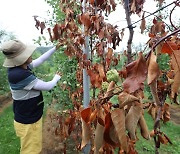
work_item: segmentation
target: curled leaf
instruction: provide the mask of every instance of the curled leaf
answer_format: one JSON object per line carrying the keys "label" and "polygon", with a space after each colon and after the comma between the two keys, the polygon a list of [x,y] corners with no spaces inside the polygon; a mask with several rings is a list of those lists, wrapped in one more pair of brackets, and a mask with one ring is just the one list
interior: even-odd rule
{"label": "curled leaf", "polygon": [[143,115],[142,114],[138,122],[140,127],[141,133],[141,134],[144,138],[148,140],[149,138],[150,140],[150,136],[149,132],[148,127],[145,120]]}
{"label": "curled leaf", "polygon": [[142,114],[143,109],[142,108],[140,103],[136,103],[138,104],[135,106],[131,106],[131,107],[128,113],[127,114],[126,119],[125,117],[125,121],[126,129],[128,130],[130,137],[130,139],[135,140],[136,140],[136,136],[135,134],[137,125],[140,118]]}
{"label": "curled leaf", "polygon": [[104,97],[108,97],[113,93],[115,86],[115,82],[113,81],[112,80],[109,84],[108,89],[107,87],[107,91],[104,96]]}
{"label": "curled leaf", "polygon": [[112,120],[113,123],[117,133],[118,137],[119,140],[121,145],[122,149],[128,153],[129,150],[128,147],[126,134],[125,121],[125,114],[123,109],[116,109],[114,110],[113,110],[111,114]]}
{"label": "curled leaf", "polygon": [[154,52],[151,52],[150,58],[149,58],[148,73],[148,77],[147,75],[148,79],[148,84],[151,84],[153,80],[157,78],[159,75],[159,67],[156,61],[157,57],[155,56]]}
{"label": "curled leaf", "polygon": [[141,33],[142,35],[146,27],[146,22],[144,17],[145,15],[145,11],[142,16],[142,19],[140,27],[141,31]]}
{"label": "curled leaf", "polygon": [[175,50],[172,55],[171,58],[173,59],[171,60],[172,66],[174,70],[175,75],[173,84],[172,85],[172,90],[171,95],[173,99],[175,95],[175,93],[178,93],[180,85],[180,79],[179,81],[180,77],[180,50]]}
{"label": "curled leaf", "polygon": [[90,124],[86,123],[83,119],[81,119],[82,123],[82,136],[81,149],[85,147],[90,141],[91,133],[91,129]]}
{"label": "curled leaf", "polygon": [[113,141],[111,137],[110,132],[112,129],[113,126],[114,128],[113,123],[111,117],[111,113],[110,112],[106,115],[105,120],[105,125],[104,138],[105,142],[106,142],[111,145],[114,146],[118,145],[117,144],[117,143]]}
{"label": "curled leaf", "polygon": [[126,105],[133,103],[134,101],[138,101],[139,99],[136,97],[132,95],[125,92],[123,92],[119,94],[118,97],[119,104],[119,108],[122,108]]}
{"label": "curled leaf", "polygon": [[158,96],[157,89],[157,79],[156,79],[152,81],[150,85],[150,89],[153,97],[153,99],[156,104],[156,105],[160,106],[161,104]]}
{"label": "curled leaf", "polygon": [[147,68],[146,61],[143,56],[141,51],[139,54],[139,59],[127,65],[129,66],[126,67],[127,71],[127,76],[128,76],[123,83],[124,91],[129,92],[127,93],[132,93],[141,88],[142,88],[143,84],[144,80],[145,81],[147,74]]}
{"label": "curled leaf", "polygon": [[103,146],[104,142],[104,137],[103,139],[104,131],[105,129],[103,120],[100,118],[98,118],[97,124],[95,132],[94,147],[95,145],[95,154],[99,154],[99,151],[102,146]]}

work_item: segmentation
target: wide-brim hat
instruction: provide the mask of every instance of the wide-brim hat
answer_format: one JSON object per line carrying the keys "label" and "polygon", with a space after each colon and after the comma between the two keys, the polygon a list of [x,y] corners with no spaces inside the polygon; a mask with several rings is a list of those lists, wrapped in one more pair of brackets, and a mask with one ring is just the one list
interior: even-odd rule
{"label": "wide-brim hat", "polygon": [[36,48],[36,46],[30,45],[26,45],[20,41],[18,40],[11,40],[7,42],[6,42],[2,45],[1,49],[3,53],[6,57],[6,58],[3,65],[5,67],[14,67],[19,66],[25,63],[31,55],[32,55]]}

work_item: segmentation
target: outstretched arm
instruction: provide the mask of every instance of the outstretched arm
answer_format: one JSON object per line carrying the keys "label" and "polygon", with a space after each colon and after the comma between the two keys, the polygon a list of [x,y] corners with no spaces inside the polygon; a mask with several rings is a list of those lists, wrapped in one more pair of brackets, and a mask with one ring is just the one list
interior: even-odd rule
{"label": "outstretched arm", "polygon": [[39,79],[38,80],[35,85],[34,85],[32,89],[37,90],[44,91],[48,91],[54,88],[59,80],[60,80],[61,76],[57,74],[56,74],[52,80],[48,82],[43,81]]}
{"label": "outstretched arm", "polygon": [[56,51],[56,47],[54,47],[52,48],[46,52],[38,58],[32,61],[31,65],[30,63],[31,67],[32,68],[33,68],[37,67],[43,63],[45,61]]}

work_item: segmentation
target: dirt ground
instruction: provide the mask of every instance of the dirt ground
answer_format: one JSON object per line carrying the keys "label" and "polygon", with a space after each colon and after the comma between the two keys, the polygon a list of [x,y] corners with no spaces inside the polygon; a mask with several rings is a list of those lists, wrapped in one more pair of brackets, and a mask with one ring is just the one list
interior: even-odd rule
{"label": "dirt ground", "polygon": [[2,96],[0,94],[0,115],[2,111],[11,104],[12,104],[12,101],[10,93],[6,94],[8,95]]}
{"label": "dirt ground", "polygon": [[[53,113],[53,112],[50,107],[47,111],[46,115],[47,115],[45,119],[44,117],[43,130],[43,150],[42,154],[56,154],[63,153],[64,149],[67,149],[66,146],[62,140],[62,142],[58,142],[61,140],[55,134],[55,128],[57,127],[57,123],[56,119],[52,119],[49,115]],[[171,121],[178,125],[180,125],[180,105],[172,104],[170,104],[170,107]],[[12,104],[12,100],[10,94],[5,95],[7,96],[0,96],[0,113],[1,115],[2,111],[10,105]],[[72,152],[73,150],[73,154],[76,154],[77,153],[76,149],[75,151],[72,143],[71,148],[71,152],[67,152],[66,150],[66,154],[72,154]],[[71,139],[70,143],[73,142]]]}

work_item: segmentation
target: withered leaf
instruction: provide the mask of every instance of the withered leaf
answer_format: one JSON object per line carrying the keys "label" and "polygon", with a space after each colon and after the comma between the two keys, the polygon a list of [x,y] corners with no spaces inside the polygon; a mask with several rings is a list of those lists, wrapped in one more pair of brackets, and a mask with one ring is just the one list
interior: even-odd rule
{"label": "withered leaf", "polygon": [[147,68],[146,61],[143,56],[141,51],[139,54],[139,59],[127,65],[126,69],[127,71],[127,76],[128,76],[123,83],[124,91],[129,92],[127,93],[132,93],[141,88],[142,88],[143,82],[145,81],[147,74]]}
{"label": "withered leaf", "polygon": [[99,149],[103,146],[104,142],[104,136],[103,138],[105,128],[104,125],[104,123],[102,119],[100,118],[98,118],[97,124],[95,132],[94,147],[95,145],[95,154],[99,154]]}
{"label": "withered leaf", "polygon": [[112,121],[116,130],[118,137],[119,140],[121,145],[122,149],[128,153],[129,150],[128,147],[126,134],[125,121],[125,114],[123,109],[116,109],[112,111],[111,115]]}
{"label": "withered leaf", "polygon": [[164,135],[163,134],[159,134],[158,137],[159,141],[163,144],[167,144],[168,142],[168,141]]}
{"label": "withered leaf", "polygon": [[162,44],[161,53],[168,53],[170,56],[174,50],[178,50],[178,47],[176,43],[172,41],[167,41]]}
{"label": "withered leaf", "polygon": [[91,133],[91,129],[90,124],[86,123],[83,119],[81,119],[82,123],[82,136],[81,149],[85,147],[90,141]]}
{"label": "withered leaf", "polygon": [[86,108],[81,111],[81,118],[85,121],[83,122],[89,123],[90,119],[90,114],[91,116],[92,111],[90,107]]}
{"label": "withered leaf", "polygon": [[104,66],[102,64],[98,64],[98,69],[100,77],[102,80],[105,78]]}
{"label": "withered leaf", "polygon": [[151,103],[148,109],[148,113],[152,116],[153,120],[155,120],[157,111],[157,106],[155,104]]}
{"label": "withered leaf", "polygon": [[149,138],[150,140],[150,136],[149,132],[148,127],[145,120],[143,115],[142,114],[138,122],[140,127],[141,133],[141,134],[144,138],[148,140]]}
{"label": "withered leaf", "polygon": [[157,79],[156,79],[154,80],[153,80],[149,86],[150,86],[151,94],[152,92],[153,99],[156,105],[160,106],[161,103],[160,102],[157,91]]}
{"label": "withered leaf", "polygon": [[50,37],[50,41],[53,42],[53,38],[51,33],[51,29],[49,27],[48,29],[48,33]]}
{"label": "withered leaf", "polygon": [[142,16],[142,19],[140,27],[141,31],[141,34],[143,34],[143,33],[146,28],[146,22],[144,17],[145,15],[145,11]]}
{"label": "withered leaf", "polygon": [[136,140],[136,136],[135,134],[138,122],[142,114],[143,109],[142,108],[141,104],[139,103],[138,102],[136,106],[131,106],[131,107],[128,113],[127,114],[126,119],[125,117],[125,121],[126,129],[128,130],[130,137],[132,140]]}
{"label": "withered leaf", "polygon": [[172,60],[171,59],[172,66],[174,70],[175,75],[173,85],[172,83],[172,88],[171,95],[173,99],[174,97],[176,92],[177,93],[178,93],[180,85],[180,50],[175,50],[171,56]]}
{"label": "withered leaf", "polygon": [[46,27],[44,22],[40,22],[40,25],[39,25],[41,29],[41,34],[43,34],[43,31]]}
{"label": "withered leaf", "polygon": [[158,77],[160,72],[159,67],[156,61],[157,57],[155,56],[154,52],[151,52],[151,54],[149,58],[148,73],[148,78],[147,76],[148,84],[151,84],[154,79],[158,79],[156,78]]}
{"label": "withered leaf", "polygon": [[112,38],[113,47],[112,47],[115,51],[116,47],[117,45],[118,47],[120,40],[121,42],[120,36],[119,38],[119,33],[117,31],[113,33]]}
{"label": "withered leaf", "polygon": [[113,81],[111,81],[108,86],[107,90],[104,96],[105,98],[110,96],[113,92],[115,87],[115,82]]}
{"label": "withered leaf", "polygon": [[88,29],[90,28],[91,24],[90,16],[89,13],[83,13],[80,18],[82,24]]}
{"label": "withered leaf", "polygon": [[53,34],[55,35],[53,35],[55,40],[58,40],[60,36],[59,33],[59,24],[56,24],[53,29]]}
{"label": "withered leaf", "polygon": [[123,92],[119,94],[118,97],[119,104],[119,108],[122,108],[126,105],[133,103],[134,101],[138,101],[139,99],[136,97],[132,95],[125,92]]}
{"label": "withered leaf", "polygon": [[170,120],[170,113],[169,108],[169,104],[165,103],[163,106],[162,111],[162,119],[164,123]]}
{"label": "withered leaf", "polygon": [[111,117],[111,113],[110,112],[106,114],[108,115],[105,116],[105,125],[104,138],[105,142],[106,142],[111,145],[114,146],[116,146],[118,144],[114,142],[111,137],[110,134],[111,127],[113,127],[113,123]]}
{"label": "withered leaf", "polygon": [[134,0],[133,0],[131,4],[131,10],[134,14],[136,11],[136,4],[135,6],[136,1]]}

